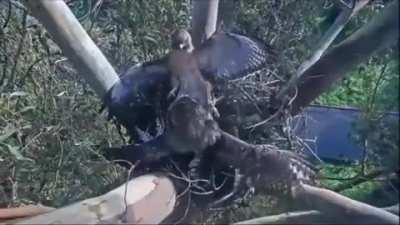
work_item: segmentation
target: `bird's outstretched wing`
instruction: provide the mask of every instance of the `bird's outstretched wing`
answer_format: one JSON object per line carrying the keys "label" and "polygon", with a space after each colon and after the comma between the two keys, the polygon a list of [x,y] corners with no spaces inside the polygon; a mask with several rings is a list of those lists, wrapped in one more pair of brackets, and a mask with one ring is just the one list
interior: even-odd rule
{"label": "bird's outstretched wing", "polygon": [[266,52],[266,47],[261,43],[244,36],[232,33],[217,32],[212,37],[202,44],[202,46],[195,52],[202,74],[209,79],[221,78],[230,80],[240,78],[261,68],[265,64],[267,55]]}
{"label": "bird's outstretched wing", "polygon": [[168,88],[168,70],[165,59],[131,67],[120,76],[120,81],[114,85],[105,97],[104,102],[109,112],[109,118],[115,118],[118,123],[123,125],[128,131],[131,137],[137,142],[141,142],[145,141],[143,135],[148,134],[154,136],[158,131],[160,124],[157,124],[157,120],[161,114],[159,110],[162,110]]}

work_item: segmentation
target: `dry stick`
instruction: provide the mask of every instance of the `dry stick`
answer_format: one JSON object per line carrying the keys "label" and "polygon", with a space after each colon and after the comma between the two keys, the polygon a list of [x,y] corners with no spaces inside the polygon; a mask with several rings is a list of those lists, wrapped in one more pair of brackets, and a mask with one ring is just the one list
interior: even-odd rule
{"label": "dry stick", "polygon": [[277,99],[283,100],[284,97],[289,94],[291,90],[297,83],[306,70],[316,63],[326,51],[335,39],[340,32],[342,31],[345,26],[355,14],[369,2],[369,0],[362,0],[356,2],[353,8],[344,8],[341,12],[337,17],[334,22],[323,36],[316,46],[312,56],[301,64],[295,73],[288,82],[285,87],[281,89],[277,95]]}
{"label": "dry stick", "polygon": [[51,1],[47,0],[27,0],[25,2],[32,14],[42,23],[58,45],[59,45],[63,52],[73,64],[76,70],[82,75],[95,91],[101,99],[112,86],[116,82],[120,80],[113,68],[102,53],[91,39],[64,1],[58,0]]}

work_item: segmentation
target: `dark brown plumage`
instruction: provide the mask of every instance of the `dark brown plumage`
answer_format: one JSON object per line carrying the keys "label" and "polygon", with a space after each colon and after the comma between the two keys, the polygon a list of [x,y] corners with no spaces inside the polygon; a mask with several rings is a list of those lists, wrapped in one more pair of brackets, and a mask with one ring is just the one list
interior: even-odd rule
{"label": "dark brown plumage", "polygon": [[[168,59],[168,56],[163,59],[142,64],[131,68],[121,75],[121,81],[115,84],[106,96],[104,101],[109,110],[110,118],[114,118],[121,124],[125,126],[133,139],[137,142],[141,142],[145,141],[140,136],[138,130],[145,131],[154,136],[158,135],[161,128],[159,116],[163,114],[157,112],[165,110],[166,98],[172,85],[173,93],[180,87],[179,93],[184,94],[190,89],[194,99],[200,104],[204,106],[210,103],[210,99],[205,98],[209,93],[205,92],[203,87],[209,85],[206,90],[211,91],[211,86],[207,82],[215,83],[218,79],[227,80],[237,79],[244,76],[260,68],[266,62],[266,54],[264,45],[241,35],[231,33],[219,32],[215,33],[212,37],[204,42],[198,49],[194,49],[190,42],[190,35],[185,31],[175,33],[172,39],[172,45],[173,51]],[[171,77],[171,73],[179,75],[190,73],[189,77],[181,76]],[[197,64],[197,69],[192,66]]]}
{"label": "dark brown plumage", "polygon": [[189,96],[202,106],[209,112],[214,112],[214,114],[218,115],[214,106],[212,92],[212,87],[210,83],[204,79],[201,73],[195,53],[190,34],[185,30],[177,30],[172,37],[172,50],[168,57],[168,68],[170,72],[170,84],[172,89],[170,95],[175,95],[176,98],[187,95]]}

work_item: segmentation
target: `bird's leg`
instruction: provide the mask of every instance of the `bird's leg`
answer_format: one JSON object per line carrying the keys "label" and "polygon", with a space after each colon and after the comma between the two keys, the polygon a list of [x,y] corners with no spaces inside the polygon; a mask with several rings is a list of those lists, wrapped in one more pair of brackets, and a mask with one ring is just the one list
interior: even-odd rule
{"label": "bird's leg", "polygon": [[194,181],[200,179],[200,175],[199,170],[200,165],[202,156],[202,153],[197,152],[194,157],[191,161],[188,166],[189,166],[189,176],[190,180]]}
{"label": "bird's leg", "polygon": [[234,179],[232,190],[230,193],[220,198],[212,203],[211,206],[217,208],[222,206],[222,202],[223,203],[233,198],[236,198],[237,195],[240,195],[240,191],[244,184],[245,185],[246,185],[243,179],[243,174],[240,173],[240,169],[236,168],[235,170]]}
{"label": "bird's leg", "polygon": [[177,95],[179,89],[177,85],[175,88],[174,86],[168,94],[167,99],[174,99]]}
{"label": "bird's leg", "polygon": [[168,93],[167,98],[168,100],[173,99],[175,99],[177,96],[179,92],[180,86],[180,82],[178,78],[179,77],[173,76],[172,75],[170,82],[171,87],[171,91]]}
{"label": "bird's leg", "polygon": [[215,106],[215,99],[214,96],[211,100],[211,104],[210,106],[213,117],[217,119],[220,118],[220,115],[218,110]]}
{"label": "bird's leg", "polygon": [[140,141],[138,142],[142,143],[146,142],[152,139],[153,137],[147,132],[140,129],[139,127],[135,126],[135,130],[137,135],[139,139],[135,141]]}
{"label": "bird's leg", "polygon": [[217,119],[218,117],[219,119],[220,115],[217,108],[215,107],[217,100],[213,94],[212,90],[212,86],[210,82],[206,81],[206,85],[208,100],[208,107],[213,117]]}

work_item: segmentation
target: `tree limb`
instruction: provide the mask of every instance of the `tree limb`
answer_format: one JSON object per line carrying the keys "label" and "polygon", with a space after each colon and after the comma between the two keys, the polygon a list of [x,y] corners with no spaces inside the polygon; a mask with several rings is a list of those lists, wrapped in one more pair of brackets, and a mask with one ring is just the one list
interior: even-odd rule
{"label": "tree limb", "polygon": [[398,215],[399,215],[399,204],[397,204],[395,205],[383,208],[385,210],[393,214]]}
{"label": "tree limb", "polygon": [[217,24],[218,14],[218,10],[219,0],[192,0],[192,19],[191,23],[192,27],[192,37],[194,46],[197,47],[205,40],[207,39],[215,32]]}
{"label": "tree limb", "polygon": [[36,0],[34,1],[28,0],[24,2],[31,12],[45,27],[68,58],[73,64],[76,70],[82,75],[95,91],[101,99],[104,95],[119,79],[119,78],[111,65],[86,32],[63,0],[54,0],[50,1],[46,0]]}
{"label": "tree limb", "polygon": [[251,219],[234,223],[234,225],[251,224],[301,224],[316,223],[320,222],[320,223],[324,222],[321,212],[314,210],[310,211],[289,212],[280,214]]}
{"label": "tree limb", "polygon": [[[286,212],[281,214],[275,215],[271,215],[252,219],[238,222],[233,224],[293,224],[311,224],[332,223],[332,221],[335,221],[335,224],[340,223],[348,224],[351,221],[345,221],[341,218],[339,218],[334,215],[321,213],[320,211],[314,210],[304,211]],[[398,215],[398,204],[393,206],[382,208],[383,209],[394,214]],[[353,221],[356,223],[358,221]]]}
{"label": "tree limb", "polygon": [[399,217],[382,209],[360,202],[356,201],[332,191],[326,189],[314,187],[306,184],[300,184],[294,188],[293,193],[296,200],[301,201],[311,207],[329,215],[332,215],[336,218],[342,218],[344,222],[348,222],[368,224],[399,224]]}
{"label": "tree limb", "polygon": [[351,69],[358,64],[367,59],[375,52],[392,44],[399,39],[399,33],[398,29],[399,25],[399,2],[395,0],[384,8],[380,14],[375,17],[372,21],[365,25],[337,46],[332,49],[317,62],[305,71],[298,83],[298,94],[295,98],[292,104],[292,114],[296,114],[304,107],[308,105],[322,93],[326,91],[333,83],[344,76]]}
{"label": "tree limb", "polygon": [[14,219],[27,217],[31,217],[42,214],[47,213],[54,210],[54,208],[42,206],[40,205],[28,205],[24,206],[15,208],[10,208],[0,209],[0,222],[2,221]]}
{"label": "tree limb", "polygon": [[277,98],[282,100],[288,93],[297,83],[306,70],[310,68],[314,64],[318,61],[335,39],[337,36],[343,29],[353,16],[369,2],[369,0],[360,0],[362,1],[352,0],[356,2],[354,2],[354,8],[343,8],[340,14],[336,18],[334,22],[330,27],[325,33],[320,40],[316,45],[310,58],[304,61],[299,67],[295,73],[284,87],[280,91],[277,95]]}
{"label": "tree limb", "polygon": [[106,223],[111,224],[123,223],[138,224],[158,224],[168,216],[174,209],[176,198],[173,183],[167,178],[163,176],[153,175],[149,174],[135,178],[115,189],[101,196],[89,199],[40,215],[24,220],[19,220],[14,224],[102,224]]}

